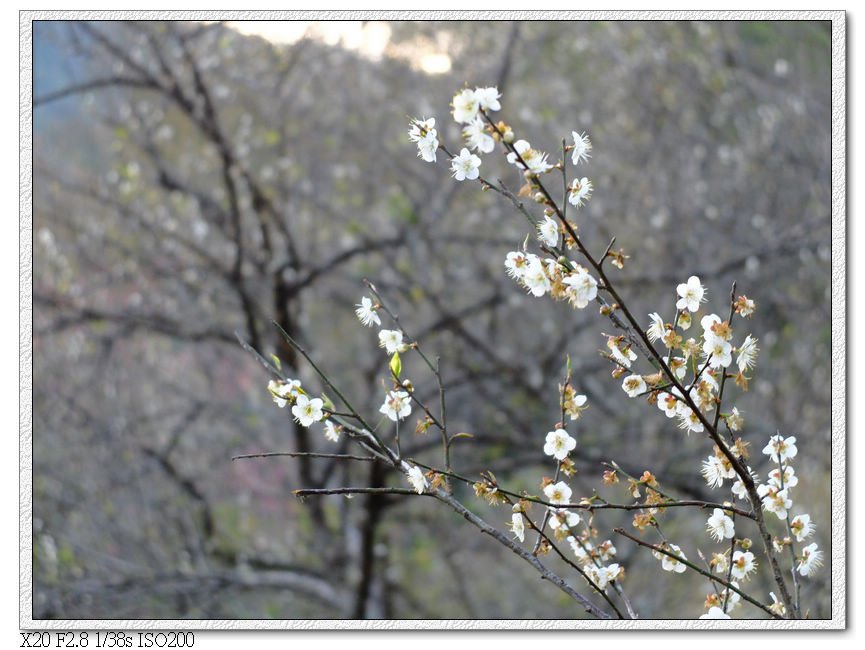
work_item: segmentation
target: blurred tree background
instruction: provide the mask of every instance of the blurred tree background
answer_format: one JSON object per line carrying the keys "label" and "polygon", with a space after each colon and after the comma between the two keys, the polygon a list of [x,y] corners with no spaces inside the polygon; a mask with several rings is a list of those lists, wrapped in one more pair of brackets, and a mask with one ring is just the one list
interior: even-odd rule
{"label": "blurred tree background", "polygon": [[[709,289],[709,310],[723,313],[732,282],[759,305],[749,329],[760,339],[761,354],[750,392],[736,397],[755,456],[775,431],[798,437],[796,511],[811,513],[827,567],[803,586],[803,601],[812,618],[830,615],[830,24],[802,22],[459,22],[325,23],[34,22],[34,618],[576,618],[586,615],[518,559],[432,500],[377,495],[297,501],[290,491],[302,487],[405,484],[403,477],[374,463],[350,467],[322,459],[230,460],[233,455],[266,451],[336,451],[348,446],[325,441],[320,428],[301,429],[269,399],[266,373],[236,342],[234,331],[311,387],[319,386],[309,366],[280,341],[272,319],[301,341],[360,407],[376,414],[384,393],[387,358],[353,313],[368,277],[396,308],[406,329],[442,360],[452,430],[473,433],[454,448],[455,469],[466,476],[490,468],[512,488],[538,492],[540,477],[553,471],[541,448],[559,416],[557,387],[569,352],[577,388],[592,406],[577,423],[575,496],[588,495],[600,485],[601,461],[613,459],[636,475],[648,468],[677,495],[710,498],[698,465],[712,450],[700,435],[686,436],[658,411],[626,399],[598,352],[610,327],[597,313],[527,296],[504,274],[503,259],[525,239],[526,226],[500,198],[452,180],[444,164],[423,164],[406,136],[409,116],[433,116],[450,147],[459,136],[446,107],[462,85],[499,85],[505,118],[524,137],[554,157],[572,130],[589,132],[595,147],[585,171],[595,185],[594,197],[578,216],[583,239],[599,253],[613,235],[632,257],[616,277],[635,314],[672,316],[676,284],[696,273]],[[648,554],[614,535],[629,594],[643,618],[698,617],[710,585],[692,572],[668,574]],[[666,513],[664,532],[692,558],[712,551],[701,516]],[[439,438],[431,433],[403,444],[409,455],[435,462]],[[403,370],[423,396],[436,395],[435,380],[409,357]],[[488,507],[460,487],[457,494],[503,529],[511,512]],[[517,171],[487,156],[482,173],[519,187]],[[601,512],[593,522],[603,535],[630,517]],[[770,584],[763,566],[750,585],[766,601]]]}

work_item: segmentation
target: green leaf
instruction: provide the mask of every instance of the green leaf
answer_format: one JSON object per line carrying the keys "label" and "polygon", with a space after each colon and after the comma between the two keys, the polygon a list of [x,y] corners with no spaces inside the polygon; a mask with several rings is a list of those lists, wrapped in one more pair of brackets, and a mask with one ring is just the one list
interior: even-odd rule
{"label": "green leaf", "polygon": [[395,378],[399,379],[402,369],[400,356],[398,352],[395,352],[392,357],[390,361],[389,366],[391,372]]}
{"label": "green leaf", "polygon": [[332,401],[327,394],[322,392],[321,397],[323,401],[324,407],[332,411],[336,410],[334,405]]}
{"label": "green leaf", "polygon": [[282,369],[281,361],[279,357],[275,354],[271,354],[271,357],[277,369],[281,371]]}

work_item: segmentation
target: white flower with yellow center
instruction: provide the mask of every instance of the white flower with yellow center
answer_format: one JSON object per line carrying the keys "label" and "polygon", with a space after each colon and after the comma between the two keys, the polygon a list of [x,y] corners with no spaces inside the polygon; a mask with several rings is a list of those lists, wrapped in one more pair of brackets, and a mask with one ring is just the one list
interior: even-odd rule
{"label": "white flower with yellow center", "polygon": [[630,398],[636,397],[647,390],[647,386],[641,375],[633,374],[623,379],[622,388]]}
{"label": "white flower with yellow center", "polygon": [[575,166],[582,161],[588,160],[591,156],[589,152],[592,150],[592,144],[586,133],[577,133],[576,131],[572,131],[572,136],[574,140],[574,147],[571,153],[572,157],[572,162]]}
{"label": "white flower with yellow center", "polygon": [[295,403],[292,409],[292,413],[295,418],[302,426],[307,427],[313,423],[322,420],[323,416],[323,401],[318,398],[309,399],[306,395],[298,395]]}
{"label": "white flower with yellow center", "polygon": [[409,394],[404,391],[389,391],[385,399],[384,403],[380,408],[380,412],[385,415],[391,420],[396,422],[410,415],[411,411],[411,402]]}
{"label": "white flower with yellow center", "polygon": [[562,480],[554,484],[551,483],[544,487],[544,493],[550,503],[556,505],[569,504],[572,493],[571,488],[565,483]]}
{"label": "white flower with yellow center", "polygon": [[381,321],[373,306],[371,299],[365,296],[363,296],[360,304],[356,305],[356,315],[363,325],[370,327],[374,324],[377,325],[381,325]]}
{"label": "white flower with yellow center", "polygon": [[560,461],[565,459],[568,455],[576,446],[576,440],[569,435],[564,429],[559,428],[547,434],[544,449],[545,454],[554,457]]}
{"label": "white flower with yellow center", "polygon": [[681,310],[686,309],[691,312],[697,312],[700,307],[700,303],[705,301],[705,289],[697,276],[690,276],[687,282],[677,285],[677,292],[679,299],[676,304],[676,309]]}
{"label": "white flower with yellow center", "polygon": [[475,90],[465,89],[455,95],[452,101],[453,113],[454,120],[459,123],[471,123],[477,116],[480,105]]}

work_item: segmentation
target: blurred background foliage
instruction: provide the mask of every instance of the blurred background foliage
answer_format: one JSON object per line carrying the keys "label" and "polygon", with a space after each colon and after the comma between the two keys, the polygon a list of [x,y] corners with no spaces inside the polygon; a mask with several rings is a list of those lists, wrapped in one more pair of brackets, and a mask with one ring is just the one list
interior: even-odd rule
{"label": "blurred background foliage", "polygon": [[[611,326],[596,313],[525,295],[504,273],[503,260],[526,236],[525,222],[497,197],[452,180],[444,163],[423,164],[406,136],[408,116],[433,116],[452,149],[459,135],[446,107],[462,85],[497,85],[504,92],[502,118],[553,158],[572,130],[589,132],[595,147],[584,171],[595,184],[594,196],[577,218],[589,248],[600,254],[613,234],[632,258],[615,279],[639,318],[655,310],[671,320],[676,284],[696,273],[709,289],[709,309],[723,314],[732,283],[759,304],[747,326],[760,340],[761,354],[750,392],[732,391],[756,455],[775,431],[798,437],[796,512],[811,513],[828,566],[802,588],[810,617],[829,617],[830,463],[830,33],[828,23],[802,22],[456,22],[326,23],[34,22],[34,618],[576,618],[585,614],[519,560],[432,500],[378,496],[296,501],[291,489],[345,485],[405,485],[404,478],[382,468],[283,458],[231,461],[232,455],[268,451],[347,449],[293,424],[266,393],[267,374],[236,342],[235,332],[312,387],[319,386],[309,367],[281,342],[270,322],[275,319],[305,345],[357,404],[377,414],[387,376],[386,357],[352,312],[370,278],[429,353],[441,357],[452,430],[473,433],[454,448],[456,471],[470,475],[489,468],[512,488],[538,492],[540,478],[553,472],[542,441],[559,417],[557,388],[569,352],[577,388],[592,406],[577,423],[575,496],[589,495],[600,485],[601,461],[613,459],[636,475],[650,469],[670,491],[684,497],[710,497],[698,469],[711,448],[699,435],[686,436],[653,407],[626,398],[598,352]],[[593,520],[603,539],[611,535],[627,573],[625,587],[643,618],[695,618],[710,587],[698,575],[661,573],[657,561],[609,531],[631,519],[603,512]],[[664,515],[664,533],[691,557],[717,550],[705,534],[704,517],[682,511]],[[403,369],[421,395],[435,397],[435,380],[408,354]],[[519,175],[502,160],[488,155],[481,172],[519,188]],[[408,442],[409,455],[436,463],[438,437],[431,433]],[[457,495],[500,528],[511,518],[457,487]],[[763,568],[749,585],[766,601],[769,579]],[[622,486],[600,492],[625,501]]]}

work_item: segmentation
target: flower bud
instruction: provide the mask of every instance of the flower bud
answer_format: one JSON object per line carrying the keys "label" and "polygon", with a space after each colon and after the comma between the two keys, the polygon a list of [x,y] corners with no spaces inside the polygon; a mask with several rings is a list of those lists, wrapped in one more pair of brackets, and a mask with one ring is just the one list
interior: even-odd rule
{"label": "flower bud", "polygon": [[509,128],[503,132],[503,139],[505,143],[512,144],[515,138],[514,134],[512,129]]}
{"label": "flower bud", "polygon": [[539,192],[534,195],[533,199],[538,203],[542,203],[546,202],[546,198],[544,194],[540,192]]}

